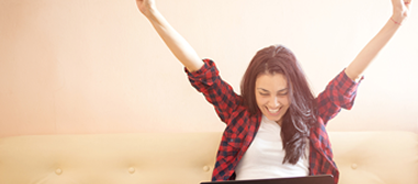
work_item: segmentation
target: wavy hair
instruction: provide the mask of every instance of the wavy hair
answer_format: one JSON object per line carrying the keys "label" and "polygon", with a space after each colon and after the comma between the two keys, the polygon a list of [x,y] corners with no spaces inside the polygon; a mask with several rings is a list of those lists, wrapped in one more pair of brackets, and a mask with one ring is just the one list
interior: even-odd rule
{"label": "wavy hair", "polygon": [[292,164],[296,164],[300,157],[305,156],[305,150],[308,145],[308,139],[311,127],[316,121],[316,102],[308,83],[304,73],[301,68],[294,54],[287,48],[281,45],[274,45],[262,49],[258,51],[251,61],[245,73],[241,82],[241,93],[244,105],[248,107],[250,114],[255,114],[260,111],[257,104],[255,94],[255,85],[257,77],[262,74],[280,74],[284,75],[287,81],[289,92],[290,107],[289,108],[282,118],[281,134],[285,156],[283,163],[288,162]]}

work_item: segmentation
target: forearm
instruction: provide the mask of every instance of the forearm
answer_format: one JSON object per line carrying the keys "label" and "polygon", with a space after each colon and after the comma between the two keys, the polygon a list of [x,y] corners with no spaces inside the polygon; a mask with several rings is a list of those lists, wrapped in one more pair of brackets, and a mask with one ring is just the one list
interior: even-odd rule
{"label": "forearm", "polygon": [[353,61],[346,69],[345,71],[348,77],[354,80],[358,79],[373,60],[394,35],[400,26],[400,24],[396,23],[392,20],[389,19],[388,21],[376,36],[365,46]]}
{"label": "forearm", "polygon": [[150,14],[147,15],[148,20],[149,20],[159,35],[171,51],[180,62],[191,72],[195,71],[201,68],[204,64],[201,59],[196,52],[186,40],[170,25],[158,10],[154,9],[150,10]]}
{"label": "forearm", "polygon": [[392,0],[393,12],[392,16],[380,31],[363,49],[354,60],[346,69],[345,71],[348,77],[354,80],[358,79],[373,60],[394,35],[399,28],[402,23],[407,17],[409,13],[412,0]]}

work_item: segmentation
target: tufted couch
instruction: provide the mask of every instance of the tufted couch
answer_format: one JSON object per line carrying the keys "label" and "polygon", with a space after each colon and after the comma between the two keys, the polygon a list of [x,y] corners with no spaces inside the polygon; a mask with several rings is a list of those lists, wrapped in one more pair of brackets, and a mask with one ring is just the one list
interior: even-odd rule
{"label": "tufted couch", "polygon": [[[134,184],[197,184],[201,181],[210,179],[215,159],[216,152],[222,133],[141,133],[139,134],[104,134],[82,135],[41,135],[8,137],[0,139],[0,184]],[[418,134],[406,132],[331,132],[330,136],[332,143],[336,162],[340,169],[340,184],[418,184]]]}

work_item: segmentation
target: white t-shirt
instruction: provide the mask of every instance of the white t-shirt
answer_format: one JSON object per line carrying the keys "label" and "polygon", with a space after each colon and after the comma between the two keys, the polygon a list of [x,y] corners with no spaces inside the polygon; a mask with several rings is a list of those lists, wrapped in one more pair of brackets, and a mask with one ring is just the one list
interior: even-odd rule
{"label": "white t-shirt", "polygon": [[283,161],[285,154],[285,150],[283,149],[281,135],[280,136],[281,128],[275,121],[271,121],[263,115],[260,126],[255,138],[238,164],[235,171],[236,175],[236,180],[257,179],[277,178],[284,177],[292,177],[305,176],[309,175],[309,148],[307,145],[306,156],[302,156],[295,165],[293,165],[287,162],[283,165]]}

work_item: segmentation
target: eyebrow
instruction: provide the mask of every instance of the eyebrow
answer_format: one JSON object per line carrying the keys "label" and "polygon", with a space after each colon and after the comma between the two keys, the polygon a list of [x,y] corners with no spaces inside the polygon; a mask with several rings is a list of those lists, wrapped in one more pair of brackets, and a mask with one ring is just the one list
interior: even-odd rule
{"label": "eyebrow", "polygon": [[[258,90],[262,90],[264,92],[271,92],[263,88],[257,88]],[[288,90],[288,88],[283,88],[285,89],[282,89],[276,92],[282,92],[286,90]]]}

